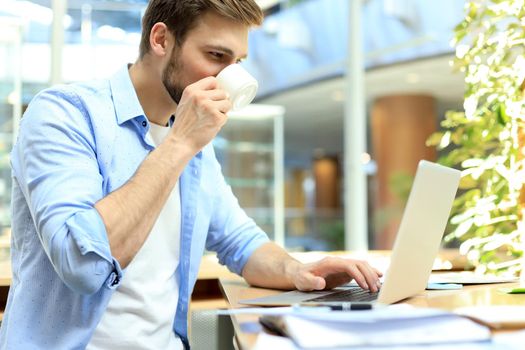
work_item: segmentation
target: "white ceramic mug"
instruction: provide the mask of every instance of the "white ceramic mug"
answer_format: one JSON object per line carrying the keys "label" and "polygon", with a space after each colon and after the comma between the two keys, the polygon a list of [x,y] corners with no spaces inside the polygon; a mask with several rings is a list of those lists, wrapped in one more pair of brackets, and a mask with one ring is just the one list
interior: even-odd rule
{"label": "white ceramic mug", "polygon": [[232,104],[232,110],[237,110],[246,106],[252,102],[256,94],[258,87],[258,83],[255,78],[248,73],[240,64],[231,64],[223,69],[216,77],[220,87],[229,93]]}

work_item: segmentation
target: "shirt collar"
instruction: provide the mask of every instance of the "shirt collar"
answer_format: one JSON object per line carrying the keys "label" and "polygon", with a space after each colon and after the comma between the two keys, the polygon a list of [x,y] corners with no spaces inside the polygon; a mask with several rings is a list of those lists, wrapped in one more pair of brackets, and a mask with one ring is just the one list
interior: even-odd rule
{"label": "shirt collar", "polygon": [[129,74],[129,65],[125,65],[116,72],[110,79],[110,85],[117,118],[119,125],[131,119],[141,116],[145,116],[144,110],[140,104]]}

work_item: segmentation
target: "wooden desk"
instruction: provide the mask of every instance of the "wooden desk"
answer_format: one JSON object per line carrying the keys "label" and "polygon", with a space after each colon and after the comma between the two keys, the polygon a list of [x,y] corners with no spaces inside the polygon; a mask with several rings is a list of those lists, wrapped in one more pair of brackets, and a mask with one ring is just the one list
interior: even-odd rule
{"label": "wooden desk", "polygon": [[[525,295],[513,294],[506,294],[499,291],[499,288],[517,286],[517,283],[508,283],[504,284],[496,284],[464,286],[462,290],[440,291],[425,291],[403,302],[419,307],[429,307],[452,310],[458,307],[465,306],[498,305],[525,305]],[[221,288],[231,308],[246,307],[238,303],[239,300],[267,296],[282,293],[282,291],[250,287],[240,278],[221,278],[220,281]],[[239,350],[250,350],[255,344],[260,328],[257,315],[232,315],[231,317]]]}
{"label": "wooden desk", "polygon": [[11,283],[12,276],[11,267],[11,261],[9,260],[2,260],[4,261],[0,261],[0,287],[9,287]]}

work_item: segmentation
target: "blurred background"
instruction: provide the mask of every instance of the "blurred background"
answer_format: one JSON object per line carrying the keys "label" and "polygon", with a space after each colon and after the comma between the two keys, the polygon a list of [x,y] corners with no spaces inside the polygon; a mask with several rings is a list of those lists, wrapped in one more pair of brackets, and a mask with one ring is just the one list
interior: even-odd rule
{"label": "blurred background", "polygon": [[[263,25],[251,32],[249,39],[249,58],[242,64],[258,79],[260,88],[254,105],[234,114],[214,143],[227,180],[244,208],[276,241],[292,251],[360,249],[387,249],[391,247],[417,164],[420,159],[437,160],[436,149],[425,145],[427,138],[438,129],[446,110],[462,110],[464,83],[463,74],[453,72],[450,63],[455,51],[450,44],[454,28],[462,19],[464,2],[455,0],[294,0],[259,0],[266,15]],[[3,246],[8,246],[10,221],[10,180],[9,154],[23,110],[38,91],[54,84],[108,77],[125,63],[134,62],[137,56],[142,17],[147,0],[0,0],[0,218]]]}

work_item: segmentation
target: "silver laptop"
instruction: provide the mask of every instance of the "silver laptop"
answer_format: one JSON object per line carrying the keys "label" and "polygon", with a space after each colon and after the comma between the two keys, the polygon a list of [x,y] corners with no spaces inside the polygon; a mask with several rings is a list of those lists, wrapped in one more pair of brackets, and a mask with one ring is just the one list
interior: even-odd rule
{"label": "silver laptop", "polygon": [[329,305],[353,302],[390,304],[417,294],[425,289],[436,257],[458,187],[460,178],[460,171],[423,160],[419,163],[417,171],[398,231],[392,252],[389,268],[385,275],[383,285],[378,293],[373,293],[363,290],[354,283],[328,291],[301,292],[297,291],[285,292],[273,296],[241,300],[242,304],[266,306],[280,306],[297,304],[320,303]]}

